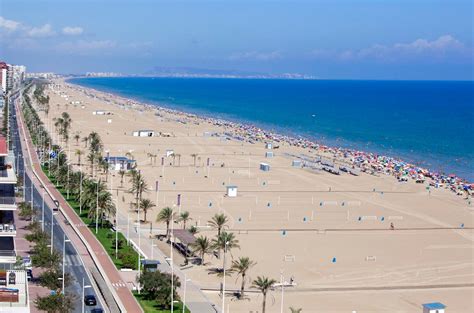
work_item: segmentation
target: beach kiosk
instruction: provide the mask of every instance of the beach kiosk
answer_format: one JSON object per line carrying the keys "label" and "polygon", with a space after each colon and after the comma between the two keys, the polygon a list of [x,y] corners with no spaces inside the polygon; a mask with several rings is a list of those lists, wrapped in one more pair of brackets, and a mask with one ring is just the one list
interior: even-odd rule
{"label": "beach kiosk", "polygon": [[274,155],[272,151],[268,151],[265,153],[265,157],[268,158],[273,158]]}
{"label": "beach kiosk", "polygon": [[92,114],[95,115],[105,115],[106,113],[105,111],[101,110],[95,110],[97,111],[93,111]]}
{"label": "beach kiosk", "polygon": [[273,144],[268,142],[265,144],[265,148],[268,149],[273,149]]}
{"label": "beach kiosk", "polygon": [[132,135],[136,137],[151,137],[155,136],[155,132],[152,130],[136,130],[138,131],[133,131]]}
{"label": "beach kiosk", "polygon": [[302,168],[300,167],[302,167],[302,163],[301,160],[293,160],[292,163],[292,167]]}
{"label": "beach kiosk", "polygon": [[226,195],[229,197],[237,197],[237,190],[238,190],[237,186],[227,186],[227,191]]}
{"label": "beach kiosk", "polygon": [[270,171],[270,165],[266,163],[260,163],[260,170],[265,171]]}
{"label": "beach kiosk", "polygon": [[439,302],[432,302],[434,303],[430,303],[422,304],[423,309],[423,313],[445,313],[445,308],[447,307],[443,304]]}

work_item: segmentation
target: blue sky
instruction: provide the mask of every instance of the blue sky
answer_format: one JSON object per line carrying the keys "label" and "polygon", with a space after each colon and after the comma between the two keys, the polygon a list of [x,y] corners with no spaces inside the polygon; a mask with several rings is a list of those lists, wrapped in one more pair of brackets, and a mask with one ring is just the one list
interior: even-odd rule
{"label": "blue sky", "polygon": [[36,0],[0,0],[0,57],[11,63],[24,64],[32,71],[54,71],[64,73],[82,73],[88,71],[113,71],[127,73],[142,73],[156,66],[173,67],[190,67],[270,73],[303,73],[331,79],[472,79],[473,61],[473,6],[471,0],[352,0],[305,0],[170,0],[166,1],[120,0],[81,0],[46,1]]}

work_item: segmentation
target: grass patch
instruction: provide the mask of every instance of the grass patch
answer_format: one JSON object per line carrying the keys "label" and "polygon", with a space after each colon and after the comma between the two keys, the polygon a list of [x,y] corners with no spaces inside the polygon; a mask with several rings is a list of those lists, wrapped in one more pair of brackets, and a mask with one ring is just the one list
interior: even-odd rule
{"label": "grass patch", "polygon": [[[155,303],[157,302],[153,300],[146,300],[143,298],[143,294],[138,294],[137,292],[133,292],[134,295],[142,307],[145,313],[169,313],[172,311],[169,309],[163,309],[159,306]],[[180,313],[182,312],[183,304],[184,303],[180,302],[174,304],[174,312],[178,312]],[[186,313],[190,313],[189,309],[186,307],[185,311]]]}
{"label": "grass patch", "polygon": [[[126,237],[120,232],[118,232],[118,239],[123,243],[121,248],[118,251],[118,258],[116,258],[115,247],[115,233],[110,227],[100,227],[99,223],[98,233],[95,232],[95,221],[92,221],[88,216],[87,210],[82,210],[82,214],[81,212],[79,202],[74,199],[70,193],[70,199],[67,199],[67,190],[61,185],[55,188],[61,193],[63,197],[69,204],[73,208],[76,213],[89,228],[99,241],[107,252],[115,265],[119,270],[124,267],[136,270],[138,269],[138,253],[133,249],[131,245],[127,245]],[[42,166],[43,171],[50,181],[51,183],[56,184],[56,181],[54,175],[48,175],[48,169],[46,166]]]}

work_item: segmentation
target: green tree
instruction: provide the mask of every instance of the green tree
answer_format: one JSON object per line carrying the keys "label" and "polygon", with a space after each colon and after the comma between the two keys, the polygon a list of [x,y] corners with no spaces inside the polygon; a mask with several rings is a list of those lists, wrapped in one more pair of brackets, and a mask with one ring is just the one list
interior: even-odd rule
{"label": "green tree", "polygon": [[291,313],[300,313],[302,312],[302,308],[298,308],[298,309],[291,307],[289,308]]}
{"label": "green tree", "polygon": [[184,223],[183,224],[183,229],[186,229],[186,223],[191,220],[193,219],[190,217],[190,213],[187,211],[182,211],[178,218],[178,222]]}
{"label": "green tree", "polygon": [[58,294],[43,296],[44,297],[39,296],[35,299],[34,303],[36,308],[41,311],[44,311],[48,313],[67,313],[72,312],[75,308],[74,302],[76,298],[70,294],[60,294],[56,293]]}
{"label": "green tree", "polygon": [[219,237],[223,228],[225,227],[228,222],[228,219],[226,215],[222,213],[220,214],[216,213],[208,222],[209,225],[215,229],[217,229],[217,236]]}
{"label": "green tree", "polygon": [[[138,280],[144,294],[145,299],[150,300],[155,300],[159,306],[166,309],[170,309],[171,297],[171,274],[167,273],[163,273],[159,271],[149,272],[151,271],[144,271],[140,276]],[[181,284],[178,277],[174,275],[173,278],[173,296],[174,300],[179,300],[179,296],[176,291],[176,288],[180,288]]]}
{"label": "green tree", "polygon": [[253,281],[253,285],[252,287],[257,289],[261,292],[263,296],[262,305],[262,313],[265,313],[266,303],[266,298],[268,291],[276,282],[276,280],[263,276],[258,276],[256,280]]}
{"label": "green tree", "polygon": [[248,257],[241,257],[237,260],[233,260],[232,262],[231,271],[236,273],[241,276],[241,286],[240,297],[244,299],[245,283],[246,275],[248,270],[253,267],[256,263],[253,261]]}
{"label": "green tree", "polygon": [[198,253],[201,259],[201,266],[205,263],[204,259],[205,255],[210,253],[212,252],[212,248],[210,240],[206,237],[204,236],[200,236],[198,237],[197,237],[195,242],[190,245],[191,249],[192,249],[193,253]]}
{"label": "green tree", "polygon": [[169,241],[170,235],[170,227],[169,227],[172,220],[176,218],[175,217],[176,213],[172,211],[174,210],[173,209],[169,207],[162,208],[158,215],[156,221],[158,222],[162,222],[166,223],[166,236]]}
{"label": "green tree", "polygon": [[[55,290],[57,293],[61,292],[62,286],[62,270],[58,268],[50,268],[40,274],[38,278],[39,280],[39,284],[44,287],[46,287],[51,290]],[[65,273],[65,287],[69,286],[73,281],[73,278],[70,273]]]}
{"label": "green tree", "polygon": [[[212,246],[213,248],[218,250],[219,252],[219,257],[220,255],[220,251],[225,249],[225,252],[229,252],[233,249],[236,248],[240,248],[239,243],[239,242],[235,237],[234,233],[230,233],[223,231],[219,236],[212,240]],[[225,264],[224,263],[224,258],[223,261],[223,265],[222,269],[224,269]]]}
{"label": "green tree", "polygon": [[144,223],[148,222],[147,221],[147,214],[148,210],[149,210],[156,206],[155,205],[151,200],[147,199],[142,199],[140,202],[140,209],[143,210],[144,216]]}

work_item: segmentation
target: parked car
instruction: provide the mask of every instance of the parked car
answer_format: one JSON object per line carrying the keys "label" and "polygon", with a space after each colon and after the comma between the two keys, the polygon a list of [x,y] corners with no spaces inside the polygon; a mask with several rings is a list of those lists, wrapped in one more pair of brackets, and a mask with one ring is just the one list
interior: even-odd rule
{"label": "parked car", "polygon": [[84,298],[84,303],[88,306],[95,306],[97,303],[96,297],[93,295],[86,295]]}
{"label": "parked car", "polygon": [[27,276],[27,280],[29,281],[33,279],[33,276],[32,269],[27,269],[26,272]]}
{"label": "parked car", "polygon": [[104,313],[104,310],[101,308],[95,308],[91,310],[90,313]]}

